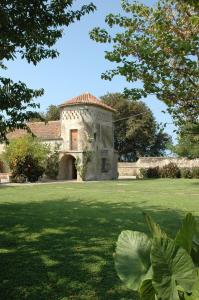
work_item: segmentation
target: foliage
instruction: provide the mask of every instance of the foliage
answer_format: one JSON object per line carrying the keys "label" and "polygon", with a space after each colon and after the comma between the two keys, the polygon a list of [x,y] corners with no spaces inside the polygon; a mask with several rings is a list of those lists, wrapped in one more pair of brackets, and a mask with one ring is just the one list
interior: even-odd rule
{"label": "foliage", "polygon": [[105,20],[110,29],[114,27],[113,34],[109,34],[107,30],[98,27],[93,29],[89,36],[97,42],[111,44],[112,50],[105,52],[105,58],[109,61],[117,64],[116,68],[101,75],[103,79],[110,80],[115,76],[120,75],[124,77],[129,82],[134,84],[141,81],[142,86],[138,88],[126,89],[125,93],[135,100],[145,97],[150,94],[154,94],[157,98],[165,103],[168,107],[168,112],[173,115],[176,124],[182,124],[188,121],[196,122],[198,118],[199,84],[198,54],[199,12],[199,7],[196,1],[186,0],[182,1],[176,0],[159,0],[154,7],[148,6],[139,2],[122,0],[122,8],[125,14],[109,14]]}
{"label": "foliage", "polygon": [[176,164],[171,162],[170,163],[164,166],[160,169],[160,176],[163,178],[180,178],[181,174],[180,175],[180,170]]}
{"label": "foliage", "polygon": [[[88,5],[83,5],[79,10],[72,10],[73,0],[52,0],[48,1],[44,0],[35,0],[34,2],[29,0],[12,0],[14,1],[1,0],[0,23],[0,30],[1,34],[0,43],[0,68],[6,69],[5,61],[13,60],[17,57],[27,60],[27,62],[35,65],[43,59],[48,58],[53,58],[57,57],[59,53],[53,47],[57,40],[62,37],[64,26],[68,26],[79,19],[84,15],[95,10],[95,7],[92,3]],[[43,94],[43,89],[35,90],[29,88],[21,81],[14,83],[10,78],[0,77],[0,130],[0,141],[5,140],[7,132],[16,128],[26,128],[25,122],[34,117],[38,117],[38,113],[32,112],[39,106],[32,101]]]}
{"label": "foliage", "polygon": [[180,157],[187,157],[191,159],[198,158],[199,158],[199,124],[187,123],[186,125],[182,127],[178,135],[178,142],[176,146],[172,146],[171,150],[175,153]]}
{"label": "foliage", "polygon": [[158,167],[151,167],[149,168],[141,168],[140,171],[140,175],[144,178],[159,178],[160,176],[160,168]]}
{"label": "foliage", "polygon": [[190,168],[183,168],[181,169],[180,170],[182,179],[183,178],[191,178],[189,179],[193,178],[192,169]]}
{"label": "foliage", "polygon": [[108,94],[101,97],[102,101],[106,104],[116,109],[115,120],[115,149],[119,152],[119,161],[135,161],[141,156],[163,156],[171,139],[163,130],[159,128],[150,109],[142,102],[136,102],[126,98],[120,93],[111,93],[113,94]]}
{"label": "foliage", "polygon": [[[177,234],[175,239],[169,238],[166,233],[161,230],[160,226],[153,221],[151,217],[145,214],[145,219],[149,229],[151,236],[149,237],[145,234],[141,232],[127,230],[122,232],[119,237],[117,242],[116,253],[114,257],[116,270],[118,275],[128,288],[138,292],[141,300],[177,300],[194,299],[193,295],[199,293],[199,289],[198,285],[199,275],[194,264],[191,256],[192,250],[195,246],[193,242],[194,237],[197,233],[196,219],[189,212],[186,216]],[[196,249],[199,250],[199,244]]]}
{"label": "foliage", "polygon": [[88,163],[91,161],[92,157],[92,151],[90,151],[86,149],[83,151],[83,155],[82,160],[78,157],[76,158],[75,165],[76,168],[78,173],[83,181],[86,179],[86,175],[88,167]]}
{"label": "foliage", "polygon": [[7,145],[4,156],[7,161],[12,172],[14,179],[21,175],[26,177],[30,181],[37,181],[39,177],[43,174],[45,167],[46,159],[49,152],[49,149],[47,145],[43,145],[37,138],[34,138],[30,135],[26,135],[18,139],[11,140],[9,145]]}
{"label": "foliage", "polygon": [[192,175],[193,173],[192,178],[196,178],[199,179],[199,167],[193,167],[192,170]]}
{"label": "foliage", "polygon": [[56,148],[52,151],[51,152],[47,159],[46,163],[45,172],[46,176],[50,178],[51,179],[56,179],[58,175],[59,171],[59,151],[60,145],[58,144],[54,147]]}
{"label": "foliage", "polygon": [[191,178],[199,179],[199,167],[194,167],[192,168],[183,168],[179,171],[181,171],[181,176],[182,178],[186,178],[193,179]]}
{"label": "foliage", "polygon": [[14,167],[12,167],[12,181],[21,183],[26,181],[26,179],[31,182],[35,182],[43,175],[44,171],[44,167],[40,165],[38,159],[32,156],[34,155],[31,154],[27,154],[27,155],[23,157],[17,158],[16,163]]}
{"label": "foliage", "polygon": [[47,109],[47,111],[45,115],[45,119],[48,121],[50,121],[59,120],[60,118],[60,111],[58,106],[54,105],[50,105]]}

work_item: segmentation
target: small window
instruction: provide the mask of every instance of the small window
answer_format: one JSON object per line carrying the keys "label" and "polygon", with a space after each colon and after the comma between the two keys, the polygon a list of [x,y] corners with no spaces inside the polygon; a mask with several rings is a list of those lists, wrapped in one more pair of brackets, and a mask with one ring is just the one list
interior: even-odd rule
{"label": "small window", "polygon": [[94,141],[96,141],[97,137],[97,133],[95,131],[94,133]]}
{"label": "small window", "polygon": [[108,171],[108,163],[107,158],[102,158],[101,165],[101,172],[103,173],[107,173]]}

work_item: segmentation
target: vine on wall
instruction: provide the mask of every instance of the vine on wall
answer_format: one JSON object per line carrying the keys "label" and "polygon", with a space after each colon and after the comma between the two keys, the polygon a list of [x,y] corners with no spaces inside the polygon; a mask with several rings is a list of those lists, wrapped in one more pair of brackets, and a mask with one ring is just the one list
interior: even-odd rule
{"label": "vine on wall", "polygon": [[88,163],[91,161],[92,157],[92,151],[90,151],[86,149],[83,152],[83,156],[82,161],[78,156],[76,159],[75,165],[78,172],[80,176],[83,181],[86,179],[86,175],[88,167]]}

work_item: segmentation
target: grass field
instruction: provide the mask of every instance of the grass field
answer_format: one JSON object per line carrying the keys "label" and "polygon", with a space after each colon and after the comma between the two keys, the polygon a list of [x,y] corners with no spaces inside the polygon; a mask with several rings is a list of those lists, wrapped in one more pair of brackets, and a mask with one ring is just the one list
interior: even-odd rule
{"label": "grass field", "polygon": [[187,180],[179,179],[173,180],[118,181],[91,183],[70,183],[46,185],[19,186],[15,187],[0,186],[0,299],[5,300],[92,300],[122,300],[137,299],[137,296],[123,287],[115,274],[112,256],[118,234],[124,229],[147,231],[142,215],[143,211],[147,212],[172,235],[176,232],[182,218],[189,210],[199,217],[199,180]]}

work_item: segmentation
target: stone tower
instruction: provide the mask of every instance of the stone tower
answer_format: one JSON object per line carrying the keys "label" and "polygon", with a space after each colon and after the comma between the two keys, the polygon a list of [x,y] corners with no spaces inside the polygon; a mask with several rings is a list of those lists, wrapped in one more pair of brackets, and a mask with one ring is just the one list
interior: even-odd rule
{"label": "stone tower", "polygon": [[100,180],[117,179],[117,154],[114,149],[114,134],[113,115],[115,111],[114,109],[104,104],[94,96],[87,92],[79,96],[67,101],[60,105],[60,136],[62,140],[62,143],[60,151],[60,166],[59,179],[76,179],[93,180]]}

